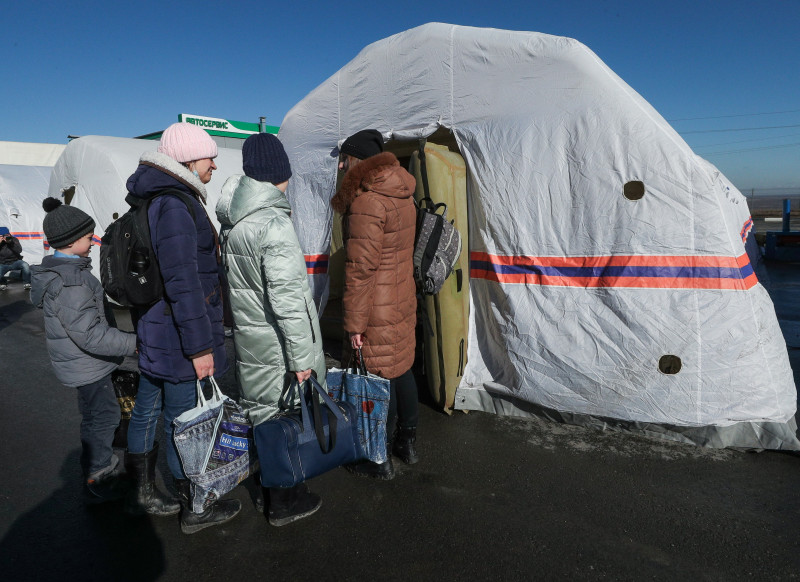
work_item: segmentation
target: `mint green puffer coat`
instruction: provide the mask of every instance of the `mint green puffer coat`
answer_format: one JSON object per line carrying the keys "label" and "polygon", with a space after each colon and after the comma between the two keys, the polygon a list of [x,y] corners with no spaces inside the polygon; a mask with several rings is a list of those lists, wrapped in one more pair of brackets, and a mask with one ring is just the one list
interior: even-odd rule
{"label": "mint green puffer coat", "polygon": [[313,369],[323,386],[326,372],[322,341],[316,308],[308,284],[305,260],[290,217],[291,208],[285,195],[271,183],[257,181],[245,176],[231,176],[224,185],[215,211],[221,224],[221,241],[224,265],[230,289],[230,303],[233,311],[237,377],[242,393],[242,403],[254,425],[267,420],[279,411],[279,401],[287,373]]}

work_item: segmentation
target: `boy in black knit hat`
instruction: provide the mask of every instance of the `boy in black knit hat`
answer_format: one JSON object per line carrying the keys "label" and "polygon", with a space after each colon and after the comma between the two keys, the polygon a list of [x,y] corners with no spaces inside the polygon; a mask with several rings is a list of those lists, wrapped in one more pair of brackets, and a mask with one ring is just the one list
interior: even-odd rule
{"label": "boy in black knit hat", "polygon": [[42,204],[46,212],[43,227],[46,239],[55,252],[31,268],[31,302],[43,310],[48,351],[57,378],[66,386],[76,388],[82,420],[80,433],[82,446],[81,463],[90,502],[119,499],[124,493],[118,470],[119,459],[114,455],[112,445],[114,434],[120,420],[120,411],[111,381],[111,372],[116,369],[126,355],[134,355],[136,350],[136,334],[125,333],[109,325],[106,313],[105,293],[98,279],[92,275],[90,254],[95,224],[91,217],[79,209],[64,205],[58,199],[48,197]]}

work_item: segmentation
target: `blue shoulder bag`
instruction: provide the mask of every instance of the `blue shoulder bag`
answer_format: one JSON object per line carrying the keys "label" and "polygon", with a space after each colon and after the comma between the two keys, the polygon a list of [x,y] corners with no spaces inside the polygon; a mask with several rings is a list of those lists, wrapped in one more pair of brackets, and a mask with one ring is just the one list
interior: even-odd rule
{"label": "blue shoulder bag", "polygon": [[282,413],[254,427],[254,438],[261,471],[261,484],[265,487],[287,488],[343,465],[363,460],[366,456],[361,446],[358,430],[356,409],[351,403],[334,401],[323,389],[313,375],[301,387],[294,378],[283,401],[289,403],[299,400],[299,406]]}

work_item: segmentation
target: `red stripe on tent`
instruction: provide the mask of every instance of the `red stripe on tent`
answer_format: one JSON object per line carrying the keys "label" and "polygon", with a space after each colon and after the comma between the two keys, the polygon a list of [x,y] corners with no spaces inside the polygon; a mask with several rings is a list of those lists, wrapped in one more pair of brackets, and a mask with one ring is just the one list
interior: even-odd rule
{"label": "red stripe on tent", "polygon": [[329,255],[325,254],[321,254],[317,255],[305,255],[304,257],[307,268],[307,274],[326,274],[328,271],[328,263]]}
{"label": "red stripe on tent", "polygon": [[660,256],[555,257],[501,256],[474,251],[470,256],[473,263],[489,263],[500,266],[533,266],[553,268],[632,267],[689,267],[704,268],[745,269],[744,277],[688,277],[666,276],[649,277],[613,276],[564,276],[530,272],[499,272],[475,266],[470,270],[470,276],[500,283],[591,288],[649,288],[746,290],[756,286],[758,280],[750,265],[748,256],[744,254],[738,257]]}
{"label": "red stripe on tent", "polygon": [[[93,247],[94,246],[101,246],[101,238],[96,235],[93,235],[92,240]],[[43,246],[45,250],[49,250],[51,248],[49,243],[42,235],[43,242]]]}
{"label": "red stripe on tent", "polygon": [[754,225],[752,217],[748,217],[748,220],[744,224],[741,231],[740,230],[740,235],[743,241],[746,241],[747,237],[751,231]]}
{"label": "red stripe on tent", "polygon": [[493,271],[477,270],[471,270],[470,276],[500,283],[591,288],[651,288],[746,290],[755,286],[758,282],[754,273],[743,279],[676,278],[667,279],[663,278],[610,277],[559,277],[530,274],[500,274]]}
{"label": "red stripe on tent", "polygon": [[521,266],[534,265],[546,267],[617,267],[634,266],[667,267],[701,267],[740,268],[750,262],[746,254],[739,257],[699,256],[658,256],[624,255],[581,257],[545,257],[523,256],[502,256],[479,252],[471,252],[470,257],[471,261],[485,261],[500,265],[517,265]]}

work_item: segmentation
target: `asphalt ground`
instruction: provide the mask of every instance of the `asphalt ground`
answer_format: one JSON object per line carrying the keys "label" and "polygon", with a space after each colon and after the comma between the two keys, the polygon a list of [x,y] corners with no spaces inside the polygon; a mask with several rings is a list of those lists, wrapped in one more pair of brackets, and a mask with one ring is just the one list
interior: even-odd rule
{"label": "asphalt ground", "polygon": [[[61,386],[53,375],[46,352],[41,311],[33,308],[18,281],[0,294],[0,374],[3,400],[0,414],[0,578],[11,581],[49,580],[152,580],[211,581],[252,579],[291,581],[320,580],[788,580],[800,578],[800,538],[795,531],[800,513],[800,458],[796,454],[707,449],[625,433],[605,432],[542,420],[501,417],[482,413],[443,415],[430,405],[422,391],[418,447],[421,461],[412,467],[396,462],[397,478],[381,483],[353,476],[341,468],[310,481],[310,487],[323,497],[322,507],[315,515],[281,528],[271,527],[252,505],[250,479],[229,495],[242,501],[243,510],[232,522],[188,536],[180,532],[178,518],[128,517],[119,503],[89,506],[84,503],[79,465],[79,415],[74,391]],[[800,265],[772,265],[770,290],[783,326],[800,322]],[[800,369],[800,350],[789,349],[796,380]],[[235,391],[232,371],[220,380],[224,391]],[[162,454],[158,478],[168,473]]]}

